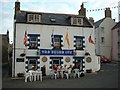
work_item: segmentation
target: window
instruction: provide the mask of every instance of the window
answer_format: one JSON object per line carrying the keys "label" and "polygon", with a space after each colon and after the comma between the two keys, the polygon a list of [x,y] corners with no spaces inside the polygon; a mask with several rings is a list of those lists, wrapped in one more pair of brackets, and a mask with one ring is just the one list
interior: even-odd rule
{"label": "window", "polygon": [[75,17],[73,18],[71,18],[71,24],[74,25],[83,25],[83,18]]}
{"label": "window", "polygon": [[104,33],[104,27],[101,27],[101,32]]}
{"label": "window", "polygon": [[53,48],[54,49],[61,49],[61,48],[63,45],[62,41],[63,42],[62,38],[64,37],[61,35],[51,35],[51,45]]}
{"label": "window", "polygon": [[60,48],[60,38],[54,38],[54,48]]}
{"label": "window", "polygon": [[28,14],[28,20],[26,21],[31,22],[41,22],[41,15],[39,14]]}
{"label": "window", "polygon": [[30,70],[35,69],[36,71],[37,67],[37,59],[29,59],[28,66],[28,70]]}
{"label": "window", "polygon": [[105,38],[103,37],[101,37],[101,43],[105,43]]}
{"label": "window", "polygon": [[30,48],[34,48],[33,49],[37,48],[38,44],[38,39],[37,38],[39,37],[31,36],[30,35],[30,40],[29,44]]}
{"label": "window", "polygon": [[82,39],[80,38],[76,38],[76,49],[78,50],[82,49]]}
{"label": "window", "polygon": [[59,48],[60,46],[60,38],[54,38],[54,47]]}

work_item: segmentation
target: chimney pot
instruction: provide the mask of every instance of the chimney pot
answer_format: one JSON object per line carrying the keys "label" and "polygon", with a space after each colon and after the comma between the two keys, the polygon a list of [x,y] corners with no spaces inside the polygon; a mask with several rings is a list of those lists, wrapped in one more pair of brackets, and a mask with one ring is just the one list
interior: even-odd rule
{"label": "chimney pot", "polygon": [[111,12],[110,8],[106,8],[105,13],[105,18],[108,17],[112,18],[111,17]]}

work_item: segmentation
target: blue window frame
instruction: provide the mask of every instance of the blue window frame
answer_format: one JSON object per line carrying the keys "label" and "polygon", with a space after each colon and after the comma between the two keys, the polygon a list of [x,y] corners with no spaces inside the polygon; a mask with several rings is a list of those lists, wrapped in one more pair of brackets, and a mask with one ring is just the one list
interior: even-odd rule
{"label": "blue window frame", "polygon": [[41,36],[38,34],[28,34],[29,40],[28,38],[29,44],[28,43],[29,49],[38,49],[38,46],[40,46],[40,38],[37,38]]}
{"label": "blue window frame", "polygon": [[62,49],[60,48],[64,45],[62,45],[63,40],[62,39],[62,35],[53,35],[51,36],[52,40],[52,43],[53,49]]}
{"label": "blue window frame", "polygon": [[74,36],[75,39],[74,42],[75,43],[74,46],[76,50],[83,50],[85,46],[84,45],[85,42],[84,39],[86,37],[82,36]]}

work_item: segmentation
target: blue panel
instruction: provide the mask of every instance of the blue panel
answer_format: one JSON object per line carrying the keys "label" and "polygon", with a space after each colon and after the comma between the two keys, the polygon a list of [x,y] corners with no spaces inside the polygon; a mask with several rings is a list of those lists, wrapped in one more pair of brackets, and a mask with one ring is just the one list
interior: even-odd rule
{"label": "blue panel", "polygon": [[74,55],[74,50],[67,50],[55,49],[56,50],[52,49],[54,50],[48,49],[40,49],[40,55]]}

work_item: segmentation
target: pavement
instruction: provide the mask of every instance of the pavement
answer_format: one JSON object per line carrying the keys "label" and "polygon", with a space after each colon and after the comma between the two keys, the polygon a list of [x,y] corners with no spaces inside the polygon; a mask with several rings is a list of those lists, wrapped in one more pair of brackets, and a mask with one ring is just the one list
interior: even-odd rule
{"label": "pavement", "polygon": [[113,88],[117,90],[119,85],[118,84],[118,71],[119,71],[118,67],[118,63],[102,63],[101,68],[102,69],[98,72],[92,73],[85,73],[85,76],[83,77],[78,78],[64,79],[50,79],[50,77],[49,76],[45,76],[43,77],[43,81],[41,82],[42,81],[28,82],[24,82],[24,79],[15,79],[8,76],[4,76],[2,79],[2,86],[3,90],[6,88],[8,89],[10,88],[14,89],[13,88],[17,89],[15,88],[25,89],[34,88],[38,89],[36,88],[111,88],[111,89]]}

